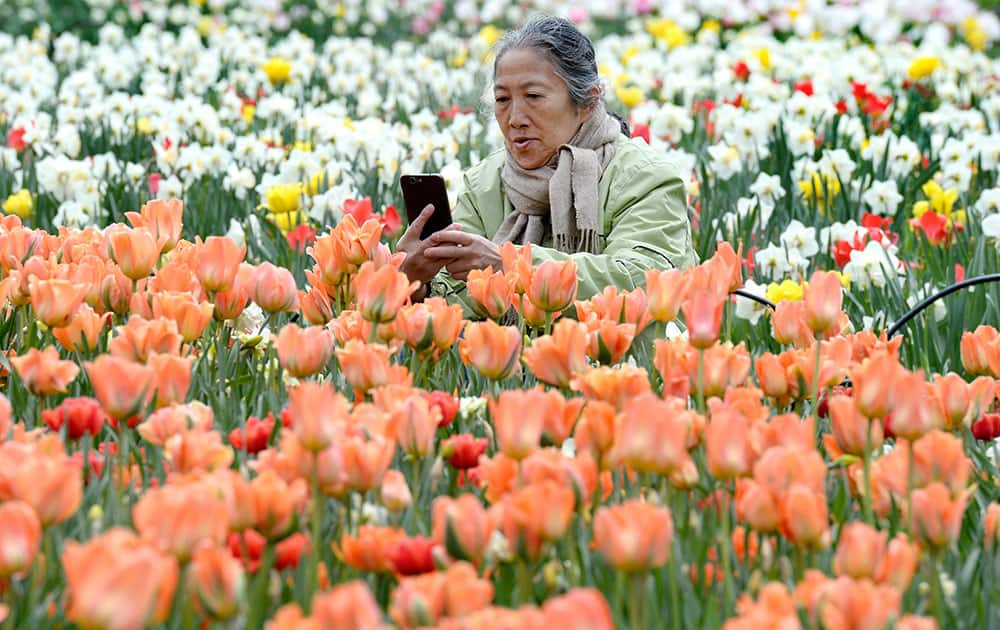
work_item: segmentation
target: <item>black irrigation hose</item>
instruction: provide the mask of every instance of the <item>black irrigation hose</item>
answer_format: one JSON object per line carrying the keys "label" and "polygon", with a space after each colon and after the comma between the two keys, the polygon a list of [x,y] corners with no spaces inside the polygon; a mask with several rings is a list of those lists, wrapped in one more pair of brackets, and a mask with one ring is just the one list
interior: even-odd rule
{"label": "black irrigation hose", "polygon": [[904,315],[889,328],[887,335],[888,339],[892,337],[907,323],[925,309],[938,300],[944,297],[967,287],[996,281],[1000,281],[1000,273],[974,277],[952,285],[924,299]]}
{"label": "black irrigation hose", "polygon": [[776,307],[776,305],[762,296],[757,295],[743,289],[734,289],[731,293],[754,301],[767,307],[773,311]]}

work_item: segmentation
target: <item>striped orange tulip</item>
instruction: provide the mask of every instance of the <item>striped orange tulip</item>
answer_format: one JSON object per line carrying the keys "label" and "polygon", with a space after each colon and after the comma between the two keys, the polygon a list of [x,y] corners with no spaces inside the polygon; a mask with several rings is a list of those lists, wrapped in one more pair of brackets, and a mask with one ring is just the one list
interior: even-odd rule
{"label": "striped orange tulip", "polygon": [[570,524],[574,511],[575,499],[574,492],[571,488],[551,480],[546,480],[539,483],[534,483],[504,496],[500,503],[496,504],[493,509],[497,511],[498,527],[514,550],[528,560],[538,559],[543,543],[558,540],[564,535]]}
{"label": "striped orange tulip", "polygon": [[255,268],[248,287],[250,298],[266,313],[273,313],[298,310],[298,293],[294,277],[289,270],[282,267],[278,267],[268,262],[263,262]]}
{"label": "striped orange tulip", "polygon": [[781,498],[780,503],[782,533],[795,545],[808,548],[825,548],[829,543],[830,537],[826,498],[822,492],[816,492],[804,484],[794,482]]}
{"label": "striped orange tulip", "polygon": [[833,572],[839,576],[846,576],[856,579],[868,578],[875,579],[881,569],[882,559],[886,552],[887,544],[887,533],[876,530],[868,524],[857,521],[852,521],[843,526],[833,563]]}
{"label": "striped orange tulip", "polygon": [[400,309],[414,291],[419,287],[419,283],[411,283],[405,274],[390,264],[378,268],[372,261],[361,265],[351,284],[356,296],[357,309],[365,320],[376,324],[393,321]]}
{"label": "striped orange tulip", "polygon": [[32,566],[40,548],[42,531],[39,519],[33,508],[23,501],[14,500],[0,503],[0,539],[3,543],[0,547],[0,578],[5,580],[13,575],[24,573]]}
{"label": "striped orange tulip", "polygon": [[145,363],[150,355],[155,353],[176,355],[180,353],[180,349],[183,339],[177,329],[176,321],[160,318],[149,320],[134,314],[129,319],[126,325],[117,327],[115,331],[117,335],[108,342],[108,351],[110,355],[138,363]]}
{"label": "striped orange tulip", "polygon": [[199,338],[212,319],[214,308],[213,304],[207,301],[199,302],[190,293],[182,292],[161,292],[152,296],[152,314],[154,318],[162,318],[171,320],[175,322],[179,333],[184,341],[190,343]]}
{"label": "striped orange tulip", "polygon": [[992,550],[994,546],[1000,543],[1000,503],[991,503],[987,509],[983,525],[984,533],[984,547],[988,550]]}
{"label": "striped orange tulip", "polygon": [[610,458],[613,464],[623,464],[636,471],[662,474],[680,479],[697,477],[697,470],[688,452],[687,441],[690,428],[681,417],[685,412],[685,405],[676,399],[663,400],[648,390],[628,399],[618,417]]}
{"label": "striped orange tulip", "polygon": [[673,523],[669,510],[638,499],[630,499],[619,505],[599,508],[594,518],[594,541],[599,552],[612,567],[627,573],[634,573],[662,567],[669,560],[673,534]]}
{"label": "striped orange tulip", "polygon": [[62,327],[68,325],[74,316],[84,297],[85,288],[80,286],[69,280],[61,279],[54,279],[42,280],[34,279],[29,284],[29,292],[33,309],[37,318],[48,327]]}
{"label": "striped orange tulip", "polygon": [[855,400],[861,413],[872,419],[882,418],[890,412],[890,398],[896,378],[904,373],[897,357],[889,354],[880,354],[864,360],[861,364],[853,368],[850,373],[852,384],[852,396]]}
{"label": "striped orange tulip", "polygon": [[536,388],[529,390],[510,390],[502,392],[496,399],[489,401],[490,414],[496,435],[498,449],[506,455],[516,460],[521,460],[539,447],[541,437],[547,418],[564,416],[565,400],[557,391],[546,391]]}
{"label": "striped orange tulip", "polygon": [[155,267],[160,255],[160,247],[150,230],[143,228],[130,228],[121,224],[115,224],[105,229],[105,245],[108,257],[116,263],[124,275],[134,282],[141,279],[148,277]]}
{"label": "striped orange tulip", "polygon": [[541,263],[534,271],[526,296],[540,310],[550,313],[561,312],[570,306],[576,297],[578,288],[577,269],[576,265],[572,258],[567,258],[563,261],[547,260]]}
{"label": "striped orange tulip", "polygon": [[619,362],[631,346],[635,335],[635,325],[628,323],[619,323],[609,320],[590,320],[585,323],[589,331],[588,356],[602,365],[613,365]]}
{"label": "striped orange tulip", "polygon": [[405,366],[391,363],[392,350],[388,347],[380,344],[369,344],[356,339],[346,341],[343,347],[335,350],[344,379],[359,392],[365,393],[374,388],[392,384],[412,384],[412,378]]}
{"label": "striped orange tulip", "polygon": [[861,413],[854,398],[842,395],[836,395],[829,399],[828,406],[832,432],[841,451],[848,454],[863,457],[880,449],[883,441],[883,423],[877,419],[871,419]]}
{"label": "striped orange tulip", "polygon": [[651,390],[646,371],[641,368],[626,365],[619,367],[604,366],[591,369],[573,378],[571,382],[572,389],[578,391],[589,400],[600,400],[610,404],[620,411],[628,400]]}
{"label": "striped orange tulip", "polygon": [[394,439],[375,434],[366,437],[357,432],[344,436],[340,442],[344,469],[347,479],[346,484],[349,489],[361,492],[372,490],[380,485],[384,475],[391,463],[396,451],[396,444]]}
{"label": "striped orange tulip", "polygon": [[843,300],[841,281],[837,274],[833,272],[815,271],[804,289],[803,301],[805,306],[806,320],[812,331],[819,335],[834,327],[838,322],[841,311]]}
{"label": "striped orange tulip", "polygon": [[36,396],[46,396],[58,393],[65,393],[70,382],[75,379],[80,369],[76,363],[66,360],[61,360],[58,352],[54,346],[46,346],[42,351],[32,347],[23,355],[10,358],[10,364],[27,389]]}
{"label": "striped orange tulip", "polygon": [[305,378],[316,374],[326,368],[332,358],[334,349],[334,340],[330,331],[324,327],[314,326],[303,328],[295,324],[287,324],[280,331],[277,338],[277,352],[280,365],[292,376],[298,378]]}
{"label": "striped orange tulip", "polygon": [[502,326],[491,320],[483,322],[470,322],[465,329],[465,334],[459,345],[459,353],[464,363],[473,367],[484,376],[492,380],[501,380],[520,371],[519,359],[521,347],[521,335],[517,328]]}
{"label": "striped orange tulip", "polygon": [[149,357],[148,365],[153,369],[156,406],[163,407],[185,401],[191,380],[191,373],[194,357],[183,357],[175,355],[166,355],[154,354]]}
{"label": "striped orange tulip", "polygon": [[127,529],[115,527],[84,543],[67,540],[60,558],[66,577],[66,590],[68,598],[67,618],[84,628],[138,628],[162,623],[170,612],[179,574],[177,561],[140,540]]}
{"label": "striped orange tulip", "polygon": [[394,469],[390,469],[385,472],[382,481],[379,494],[382,504],[389,510],[393,512],[401,512],[411,505],[412,501],[412,495],[405,476],[402,472]]}
{"label": "striped orange tulip", "polygon": [[334,316],[333,306],[329,297],[324,290],[313,285],[310,289],[298,291],[300,311],[304,319],[313,326],[323,326],[330,322]]}
{"label": "striped orange tulip", "polygon": [[479,317],[498,320],[505,315],[510,308],[513,301],[514,291],[512,284],[502,271],[494,272],[492,266],[488,266],[484,269],[474,269],[469,272],[466,284],[472,308]]}
{"label": "striped orange tulip", "polygon": [[904,370],[895,380],[890,396],[891,414],[889,421],[889,428],[894,435],[911,440],[915,440],[933,430],[943,428],[945,423],[944,410],[939,399],[934,394],[933,386],[925,380],[921,371],[911,373]]}
{"label": "striped orange tulip", "polygon": [[238,612],[244,597],[246,581],[242,565],[227,548],[219,546],[201,545],[193,553],[187,571],[186,586],[199,612],[214,621],[223,621],[233,618]]}
{"label": "striped orange tulip", "polygon": [[688,330],[688,339],[692,346],[699,349],[705,349],[715,344],[718,340],[723,312],[724,300],[712,292],[704,290],[693,293],[683,302],[682,309]]}
{"label": "striped orange tulip", "polygon": [[437,429],[442,417],[440,410],[436,405],[431,405],[428,399],[422,395],[416,394],[405,399],[392,413],[392,422],[396,429],[400,448],[410,456],[418,458],[426,456],[433,452],[437,434]]}
{"label": "striped orange tulip", "polygon": [[728,480],[750,474],[754,462],[754,450],[751,444],[751,434],[749,422],[742,414],[727,408],[723,408],[713,412],[705,430],[706,458],[709,470],[717,479]]}
{"label": "striped orange tulip", "polygon": [[76,310],[70,320],[65,326],[52,329],[53,335],[66,351],[89,352],[96,349],[99,343],[101,336],[110,320],[110,313],[97,314],[88,304],[81,304]]}
{"label": "striped orange tulip", "polygon": [[771,316],[772,335],[777,342],[784,345],[792,345],[797,348],[807,347],[816,339],[808,323],[805,303],[801,301],[786,300],[778,303]]}
{"label": "striped orange tulip", "polygon": [[567,389],[573,376],[584,372],[587,367],[588,333],[586,325],[573,320],[562,320],[553,327],[552,334],[536,338],[529,347],[524,350],[523,357],[525,365],[540,381],[563,389]]}
{"label": "striped orange tulip", "polygon": [[995,378],[1000,377],[1000,335],[994,327],[986,325],[979,325],[974,332],[963,332],[960,341],[960,353],[962,364],[966,371],[972,375],[987,375]]}
{"label": "striped orange tulip", "polygon": [[975,493],[976,485],[971,486],[955,497],[947,486],[939,482],[933,482],[925,487],[914,490],[912,494],[912,513],[908,517],[911,535],[916,539],[931,547],[942,548],[951,545],[958,539],[964,514],[970,497]]}
{"label": "striped orange tulip", "polygon": [[314,453],[324,450],[331,444],[338,433],[339,425],[349,420],[349,402],[328,382],[305,382],[288,389],[289,401],[289,414],[295,434],[303,448]]}
{"label": "striped orange tulip", "polygon": [[230,238],[225,236],[210,236],[198,245],[194,268],[196,276],[206,291],[213,293],[227,291],[233,287],[241,264],[246,254],[246,244],[240,245]]}
{"label": "striped orange tulip", "polygon": [[466,493],[454,498],[443,495],[434,499],[432,507],[432,530],[435,541],[444,547],[450,557],[460,560],[465,560],[479,565],[483,559],[492,534],[495,528],[495,524],[490,514],[475,495]]}
{"label": "striped orange tulip", "polygon": [[183,203],[180,199],[163,200],[154,199],[143,205],[140,212],[126,212],[125,215],[134,228],[144,228],[150,231],[159,245],[161,253],[166,253],[172,250],[180,238],[182,227]]}
{"label": "striped orange tulip", "polygon": [[501,246],[502,271],[511,282],[516,295],[524,295],[531,285],[534,269],[532,253],[530,244],[518,246],[508,241]]}
{"label": "striped orange tulip", "polygon": [[737,518],[747,523],[757,532],[765,533],[777,530],[781,522],[781,517],[778,499],[768,487],[752,479],[741,478],[736,481],[736,512]]}

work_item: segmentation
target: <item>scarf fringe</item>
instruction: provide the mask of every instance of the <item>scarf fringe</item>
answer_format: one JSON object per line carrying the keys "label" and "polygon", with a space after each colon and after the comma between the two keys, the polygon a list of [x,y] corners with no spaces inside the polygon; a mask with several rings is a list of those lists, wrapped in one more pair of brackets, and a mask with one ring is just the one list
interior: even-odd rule
{"label": "scarf fringe", "polygon": [[554,237],[554,242],[556,249],[562,252],[569,253],[582,252],[595,254],[599,254],[599,239],[597,231],[593,229],[579,230],[578,235],[574,236],[566,234],[559,234]]}

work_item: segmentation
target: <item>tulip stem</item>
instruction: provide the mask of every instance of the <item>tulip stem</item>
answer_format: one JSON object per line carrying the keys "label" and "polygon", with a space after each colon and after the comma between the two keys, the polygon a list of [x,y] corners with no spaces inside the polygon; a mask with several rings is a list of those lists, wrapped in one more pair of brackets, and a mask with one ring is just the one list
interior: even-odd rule
{"label": "tulip stem", "polygon": [[[668,565],[669,575],[669,591],[672,627],[679,629],[683,627],[681,618],[679,584],[680,576],[680,564],[677,557],[677,546],[675,545],[671,552]],[[670,544],[674,545],[675,540]]]}
{"label": "tulip stem", "polygon": [[270,573],[274,560],[274,547],[269,541],[265,546],[262,559],[253,583],[250,609],[248,613],[247,628],[257,628],[262,627],[264,618],[270,607],[270,600],[268,594],[268,585]]}
{"label": "tulip stem", "polygon": [[646,627],[644,610],[645,574],[641,572],[633,574],[629,576],[629,626],[630,630],[638,630]]}
{"label": "tulip stem", "polygon": [[698,354],[697,377],[697,386],[696,397],[698,412],[702,414],[706,413],[704,389],[704,360],[705,348],[699,348]]}
{"label": "tulip stem", "polygon": [[520,605],[525,605],[534,604],[534,593],[532,569],[527,562],[522,560],[517,563],[518,595]]}
{"label": "tulip stem", "polygon": [[319,579],[320,545],[324,503],[321,499],[319,479],[317,467],[314,463],[311,476],[312,488],[312,499],[311,548],[312,565],[309,570],[309,580],[307,593],[310,604],[313,595],[318,587]]}
{"label": "tulip stem", "polygon": [[930,554],[930,559],[929,566],[931,575],[929,577],[931,585],[933,614],[938,621],[939,627],[944,628],[948,627],[945,617],[946,617],[940,575],[940,561],[941,549],[933,549]]}
{"label": "tulip stem", "polygon": [[[722,522],[721,558],[722,564],[724,593],[723,608],[724,617],[729,615],[733,598],[733,590],[731,570],[730,545],[731,540],[730,507],[727,499],[724,506],[720,500],[719,506]],[[729,492],[728,483],[724,487],[728,496],[733,496]]]}
{"label": "tulip stem", "polygon": [[861,498],[863,515],[866,523],[873,526],[875,525],[874,514],[873,516],[871,497],[871,453],[867,446],[862,457],[863,473],[863,480],[864,486]]}
{"label": "tulip stem", "polygon": [[914,533],[912,509],[912,497],[914,485],[914,454],[913,443],[908,441],[907,444],[907,489],[906,510],[905,517],[907,521],[907,530],[912,537]]}
{"label": "tulip stem", "polygon": [[814,365],[813,380],[812,405],[812,415],[814,419],[817,430],[819,425],[818,402],[820,387],[819,379],[821,362],[822,350],[821,342],[817,337],[816,342],[816,352]]}

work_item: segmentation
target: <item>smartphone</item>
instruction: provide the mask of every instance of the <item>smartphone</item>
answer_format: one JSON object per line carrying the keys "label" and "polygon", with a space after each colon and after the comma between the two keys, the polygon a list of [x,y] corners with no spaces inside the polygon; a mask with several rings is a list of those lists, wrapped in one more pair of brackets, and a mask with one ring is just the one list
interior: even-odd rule
{"label": "smartphone", "polygon": [[434,213],[425,225],[420,236],[421,240],[425,239],[435,232],[443,230],[450,226],[453,222],[445,182],[442,176],[438,174],[407,174],[401,176],[400,181],[409,224],[412,224],[424,208],[429,204],[434,205]]}

